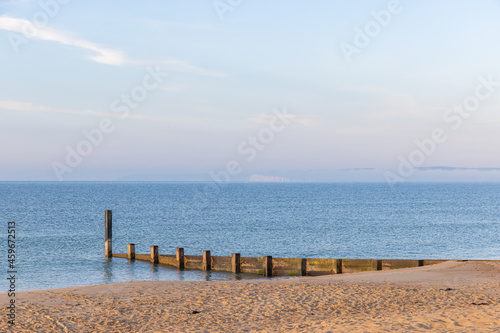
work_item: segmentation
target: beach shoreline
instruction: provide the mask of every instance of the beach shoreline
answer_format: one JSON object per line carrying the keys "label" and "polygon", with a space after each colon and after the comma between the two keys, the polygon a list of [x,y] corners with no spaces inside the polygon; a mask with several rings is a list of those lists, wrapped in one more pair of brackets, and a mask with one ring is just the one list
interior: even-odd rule
{"label": "beach shoreline", "polygon": [[[271,332],[287,331],[300,332],[379,332],[391,331],[494,332],[500,330],[500,261],[449,261],[430,266],[392,270],[309,277],[228,281],[138,281],[90,286],[16,292],[16,332],[43,331],[66,332],[79,331],[136,332],[159,332],[163,331],[180,332],[248,332],[252,331]],[[7,317],[8,309],[2,306],[3,318],[0,324],[0,330],[8,331]],[[8,305],[9,299],[6,292],[0,295],[1,304]]]}

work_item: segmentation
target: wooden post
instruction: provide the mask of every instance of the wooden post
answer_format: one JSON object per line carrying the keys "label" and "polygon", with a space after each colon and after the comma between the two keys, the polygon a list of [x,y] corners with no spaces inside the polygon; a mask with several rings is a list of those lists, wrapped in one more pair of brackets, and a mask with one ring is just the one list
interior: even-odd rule
{"label": "wooden post", "polygon": [[232,272],[235,273],[239,273],[241,272],[241,268],[240,253],[232,253]]}
{"label": "wooden post", "polygon": [[203,257],[202,266],[202,270],[209,271],[211,270],[211,253],[209,250],[205,250],[204,252],[203,250]]}
{"label": "wooden post", "polygon": [[135,260],[135,244],[133,243],[128,243],[127,246],[128,259],[131,260]]}
{"label": "wooden post", "polygon": [[307,259],[302,259],[301,264],[301,276],[306,276],[307,274]]}
{"label": "wooden post", "polygon": [[158,246],[154,245],[152,246],[151,247],[151,261],[153,264],[157,264],[159,261]]}
{"label": "wooden post", "polygon": [[105,257],[108,258],[112,257],[112,211],[110,210],[105,210]]}
{"label": "wooden post", "polygon": [[383,268],[383,264],[382,260],[377,260],[377,270],[382,270]]}
{"label": "wooden post", "polygon": [[176,248],[176,257],[179,269],[184,269],[184,248]]}
{"label": "wooden post", "polygon": [[264,268],[264,276],[267,277],[272,277],[272,271],[273,267],[272,262],[272,256],[263,256]]}
{"label": "wooden post", "polygon": [[342,274],[342,259],[337,259],[336,274]]}

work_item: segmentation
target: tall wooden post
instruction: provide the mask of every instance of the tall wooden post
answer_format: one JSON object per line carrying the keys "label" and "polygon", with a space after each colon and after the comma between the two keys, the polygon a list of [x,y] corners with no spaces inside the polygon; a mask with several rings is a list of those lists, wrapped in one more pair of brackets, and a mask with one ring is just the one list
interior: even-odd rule
{"label": "tall wooden post", "polygon": [[209,250],[205,250],[204,252],[203,250],[203,257],[202,266],[202,270],[209,271],[211,270],[211,253]]}
{"label": "tall wooden post", "polygon": [[159,247],[154,245],[152,246],[151,247],[151,262],[155,264],[157,264],[159,261],[158,248]]}
{"label": "tall wooden post", "polygon": [[265,256],[263,257],[264,269],[264,276],[267,277],[272,277],[272,272],[273,268],[272,261],[272,256]]}
{"label": "tall wooden post", "polygon": [[302,259],[301,264],[301,276],[306,276],[307,274],[307,259]]}
{"label": "tall wooden post", "polygon": [[342,259],[337,259],[336,262],[336,274],[342,274],[342,269],[343,271],[342,267],[343,265],[342,263]]}
{"label": "tall wooden post", "polygon": [[184,248],[176,248],[176,257],[179,269],[184,269]]}
{"label": "tall wooden post", "polygon": [[232,253],[232,272],[235,273],[240,273],[241,269],[240,257],[240,253]]}
{"label": "tall wooden post", "polygon": [[133,243],[128,243],[127,247],[128,259],[131,260],[135,260],[135,244]]}
{"label": "tall wooden post", "polygon": [[106,258],[108,258],[112,257],[112,211],[110,210],[105,210],[105,254]]}

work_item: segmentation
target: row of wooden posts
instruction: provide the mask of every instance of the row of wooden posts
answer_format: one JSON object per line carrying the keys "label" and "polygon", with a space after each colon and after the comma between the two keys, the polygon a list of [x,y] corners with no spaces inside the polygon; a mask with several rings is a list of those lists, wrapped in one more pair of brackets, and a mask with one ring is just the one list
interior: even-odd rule
{"label": "row of wooden posts", "polygon": [[202,256],[184,255],[184,248],[176,248],[176,255],[160,255],[157,244],[150,247],[150,254],[136,254],[134,243],[128,243],[127,248],[127,253],[112,253],[112,210],[105,210],[105,252],[107,258],[115,257],[126,258],[133,260],[149,261],[155,264],[164,264],[176,267],[180,269],[199,269],[207,271],[211,270],[238,273],[258,273],[267,277],[292,275],[301,276],[312,275],[335,274],[365,271],[424,266],[441,262],[445,260],[402,260],[392,259],[388,260],[372,259],[329,259],[275,258],[271,256],[255,257],[241,257],[239,253],[232,253],[231,257],[212,256],[210,250],[204,250]]}
{"label": "row of wooden posts", "polygon": [[[201,269],[205,271],[209,271],[212,270],[212,259],[210,250],[203,250]],[[232,253],[231,260],[231,272],[236,273],[241,273],[241,258],[240,253]],[[185,268],[185,263],[184,248],[176,248],[175,260],[177,264],[175,266],[181,270]],[[272,276],[272,256],[264,256],[263,259],[264,263],[263,270],[263,276]],[[151,247],[150,262],[156,264],[160,263],[158,246],[154,245]],[[127,258],[130,260],[136,260],[135,243],[127,243]],[[305,258],[304,261],[304,267],[303,274],[305,277]],[[121,256],[123,255],[115,254],[115,256]]]}
{"label": "row of wooden posts", "polygon": [[[105,254],[107,258],[113,257],[112,246],[112,210],[105,210]],[[269,277],[273,276],[273,263],[272,256],[263,256],[263,267],[262,272],[264,276]],[[231,271],[234,273],[241,273],[241,257],[240,253],[232,253],[231,258]],[[204,250],[202,257],[202,270],[209,271],[212,269],[211,250]],[[184,269],[184,248],[176,248],[176,254],[177,268]],[[155,264],[159,264],[159,247],[155,245],[150,246],[151,254],[150,261]],[[135,243],[127,243],[127,258],[130,260],[136,260]],[[305,276],[306,274],[306,259],[302,259],[301,270],[300,275]],[[340,262],[340,267],[336,269],[338,273],[341,273],[341,260]]]}
{"label": "row of wooden posts", "polygon": [[[105,256],[108,258],[113,257],[112,246],[112,210],[105,210]],[[272,256],[263,256],[264,265],[263,266],[263,276],[273,276],[272,268],[273,270]],[[240,273],[241,271],[240,253],[232,253],[231,260],[231,269],[233,273]],[[212,269],[211,264],[212,263],[210,250],[204,250],[202,257],[202,270],[209,271]],[[180,269],[184,269],[184,248],[176,248],[176,255],[177,267]],[[156,245],[151,245],[151,262],[155,264],[159,264],[159,247]],[[135,243],[127,243],[127,258],[130,260],[136,260]],[[306,261],[303,259],[301,275],[306,276]],[[339,272],[342,269],[338,269]]]}

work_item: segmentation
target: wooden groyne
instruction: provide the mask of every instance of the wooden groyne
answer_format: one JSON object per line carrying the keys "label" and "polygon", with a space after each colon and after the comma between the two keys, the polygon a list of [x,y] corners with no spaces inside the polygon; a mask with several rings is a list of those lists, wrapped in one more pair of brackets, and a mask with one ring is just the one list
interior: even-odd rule
{"label": "wooden groyne", "polygon": [[443,262],[448,260],[417,260],[395,259],[325,259],[303,258],[275,258],[271,256],[253,257],[242,257],[240,253],[234,253],[230,256],[213,256],[210,250],[203,251],[202,255],[185,255],[184,248],[176,248],[176,254],[159,254],[159,247],[155,245],[151,246],[150,254],[135,254],[135,244],[131,243],[127,244],[127,253],[112,253],[112,213],[109,209],[105,211],[105,252],[107,257],[125,258],[129,260],[138,260],[175,267],[180,270],[192,270],[219,271],[237,273],[248,273],[259,274],[267,277],[282,276],[312,276],[382,270],[425,266]]}

